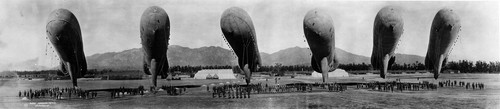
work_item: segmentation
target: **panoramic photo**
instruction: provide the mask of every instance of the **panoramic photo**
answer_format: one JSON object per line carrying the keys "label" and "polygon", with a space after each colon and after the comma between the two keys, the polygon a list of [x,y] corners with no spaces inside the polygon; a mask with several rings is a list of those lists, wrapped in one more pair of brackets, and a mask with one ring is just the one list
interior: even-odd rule
{"label": "panoramic photo", "polygon": [[349,1],[327,0],[2,0],[0,7],[0,109],[44,108],[69,109],[77,108],[108,109],[196,109],[200,108],[219,109],[248,108],[252,109],[325,108],[416,109],[471,108],[492,109],[500,108],[500,1]]}

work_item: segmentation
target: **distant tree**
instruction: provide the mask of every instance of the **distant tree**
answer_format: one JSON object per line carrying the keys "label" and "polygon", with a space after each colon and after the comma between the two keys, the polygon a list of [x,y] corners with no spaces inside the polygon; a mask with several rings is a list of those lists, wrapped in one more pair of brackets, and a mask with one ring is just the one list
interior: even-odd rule
{"label": "distant tree", "polygon": [[280,76],[284,76],[284,70],[283,72],[281,68],[284,66],[280,63],[275,63],[275,65],[272,72],[274,76],[275,75]]}

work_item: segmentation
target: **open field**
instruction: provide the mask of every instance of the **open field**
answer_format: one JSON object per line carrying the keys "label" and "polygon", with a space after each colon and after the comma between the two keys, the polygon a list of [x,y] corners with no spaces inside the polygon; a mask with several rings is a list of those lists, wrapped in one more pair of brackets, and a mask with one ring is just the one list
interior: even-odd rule
{"label": "open field", "polygon": [[[206,87],[188,88],[186,94],[178,96],[170,96],[163,92],[155,94],[148,93],[144,96],[127,96],[119,98],[111,99],[108,92],[99,92],[99,96],[95,99],[89,99],[85,100],[81,99],[61,100],[45,99],[23,100],[16,96],[19,90],[47,88],[52,87],[71,87],[70,80],[40,81],[12,80],[1,80],[0,85],[0,108],[31,108],[35,107],[62,108],[165,108],[468,108],[500,108],[500,75],[496,74],[442,74],[441,78],[437,80],[430,78],[430,76],[389,76],[388,80],[381,79],[376,75],[358,75],[350,77],[336,78],[330,78],[330,82],[359,82],[382,81],[391,81],[399,78],[403,82],[412,82],[427,81],[435,83],[446,80],[453,80],[469,82],[480,82],[486,85],[485,90],[467,90],[462,87],[448,87],[440,88],[436,91],[423,91],[385,92],[371,91],[363,89],[358,89],[354,86],[349,86],[347,90],[343,92],[317,92],[305,93],[301,92],[291,93],[265,94],[252,94],[251,98],[243,99],[211,98],[211,93],[206,91]],[[79,84],[82,89],[98,89],[126,87],[137,87],[140,85],[149,86],[150,80],[98,80],[94,81],[79,81]],[[158,83],[161,85],[206,85],[225,83],[238,83],[243,84],[243,80],[197,80],[188,78],[178,81],[167,81],[163,80]],[[300,76],[296,78],[281,77],[277,84],[298,83],[296,82],[311,83],[322,81],[319,78],[315,78]],[[260,83],[274,85],[274,79],[255,79],[251,83]],[[419,77],[419,81],[415,78]]]}

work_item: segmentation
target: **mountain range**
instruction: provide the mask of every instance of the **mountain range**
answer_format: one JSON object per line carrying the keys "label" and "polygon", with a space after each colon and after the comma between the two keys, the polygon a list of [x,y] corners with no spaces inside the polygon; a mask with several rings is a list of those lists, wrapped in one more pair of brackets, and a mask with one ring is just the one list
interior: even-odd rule
{"label": "mountain range", "polygon": [[[174,45],[170,45],[167,54],[170,67],[171,66],[179,65],[182,66],[200,66],[223,65],[236,65],[237,61],[236,56],[230,50],[215,46],[196,48],[191,48]],[[111,52],[99,54],[95,54],[87,57],[87,60],[89,69],[142,69],[143,59],[142,61],[143,54],[140,48],[135,48],[131,49],[118,52]],[[262,65],[275,65],[275,63],[280,63],[283,65],[310,65],[311,53],[308,48],[292,47],[270,54],[261,52]],[[336,48],[336,54],[339,58],[339,62],[344,64],[351,63],[361,63],[370,64],[370,58],[368,57],[355,54]],[[422,62],[424,61],[424,57],[415,55],[401,54],[397,54],[396,64]]]}
{"label": "mountain range", "polygon": [[[177,65],[184,66],[188,65],[193,66],[229,65],[237,65],[237,61],[236,57],[231,50],[215,46],[195,48],[191,48],[174,45],[170,45],[167,53],[169,64],[169,66],[173,66]],[[135,48],[117,52],[100,53],[89,56],[87,56],[88,69],[112,69],[133,70],[142,69],[143,61],[143,54],[141,48]],[[275,63],[280,63],[283,65],[310,65],[311,53],[308,48],[292,47],[270,54],[261,52],[261,56],[262,64],[266,66],[269,65],[275,65]],[[341,64],[360,63],[370,64],[370,58],[365,56],[354,54],[338,48],[336,48],[336,54]],[[416,55],[400,54],[396,54],[396,61],[397,64],[421,62],[421,64],[424,60],[424,57]],[[21,63],[14,64],[11,66],[20,65],[32,65],[39,59],[35,58]],[[36,70],[45,69],[49,69],[45,67],[37,67]],[[29,68],[34,68],[36,67],[26,67]]]}

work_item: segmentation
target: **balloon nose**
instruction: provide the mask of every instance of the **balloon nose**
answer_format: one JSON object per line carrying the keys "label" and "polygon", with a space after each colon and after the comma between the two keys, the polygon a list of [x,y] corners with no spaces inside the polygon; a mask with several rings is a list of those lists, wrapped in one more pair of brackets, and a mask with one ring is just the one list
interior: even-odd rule
{"label": "balloon nose", "polygon": [[47,27],[47,31],[49,35],[50,36],[52,37],[59,36],[64,33],[64,30],[65,32],[67,28],[68,30],[69,24],[69,23],[65,21],[61,20],[53,20],[48,23],[47,24],[46,29]]}

